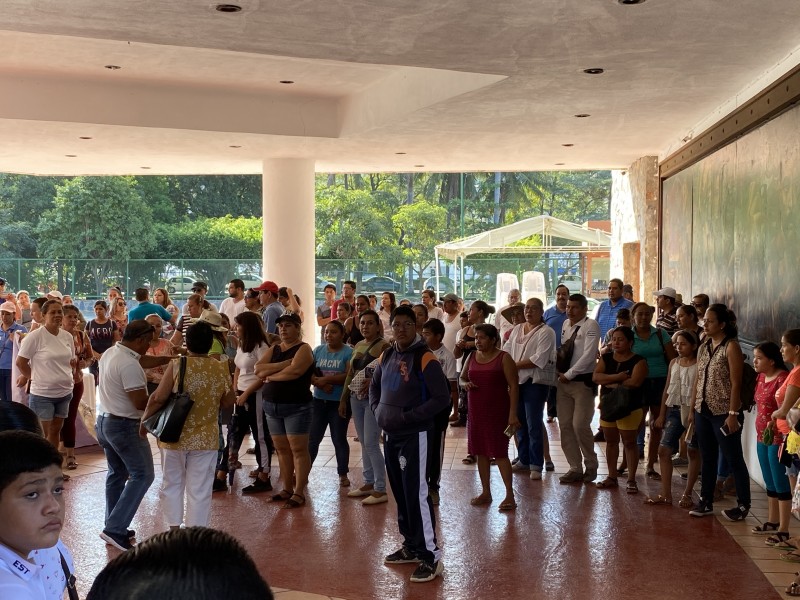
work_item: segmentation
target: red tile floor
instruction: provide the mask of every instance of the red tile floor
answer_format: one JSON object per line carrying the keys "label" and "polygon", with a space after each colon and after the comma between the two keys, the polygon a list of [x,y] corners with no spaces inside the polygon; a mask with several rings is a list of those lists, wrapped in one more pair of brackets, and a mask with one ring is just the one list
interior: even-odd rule
{"label": "red tile floor", "polygon": [[[488,599],[507,598],[597,598],[603,596],[619,599],[756,598],[762,600],[784,596],[783,590],[799,567],[779,560],[780,552],[764,545],[764,538],[750,534],[750,528],[766,518],[766,495],[755,483],[752,514],[744,523],[731,523],[715,518],[694,519],[676,505],[682,486],[676,475],[674,507],[648,507],[642,503],[647,492],[658,493],[658,484],[639,475],[640,494],[628,496],[623,488],[602,491],[586,485],[560,485],[556,476],[566,470],[566,462],[559,446],[557,424],[548,425],[556,473],[547,473],[542,481],[531,481],[523,472],[513,475],[518,510],[502,514],[496,508],[504,493],[498,469],[492,468],[493,505],[473,508],[468,500],[480,491],[475,466],[460,464],[466,452],[465,429],[449,429],[437,526],[445,567],[444,576],[428,584],[411,584],[408,580],[414,565],[385,566],[381,559],[399,546],[394,502],[367,507],[345,495],[349,488],[339,488],[330,438],[325,439],[310,478],[306,507],[284,511],[265,494],[243,497],[240,493],[254,459],[248,455],[231,492],[214,494],[211,526],[231,532],[245,545],[280,600],[406,598]],[[105,461],[97,446],[79,450],[79,465],[67,487],[67,519],[63,538],[74,554],[81,595],[85,595],[94,577],[118,551],[106,547],[98,537],[103,525]],[[160,478],[158,450],[154,448],[157,476],[132,525],[141,540],[165,529],[159,514],[158,493]],[[360,446],[351,438],[351,482],[360,486]],[[604,475],[604,444],[597,444]],[[731,505],[718,502],[717,509]]]}

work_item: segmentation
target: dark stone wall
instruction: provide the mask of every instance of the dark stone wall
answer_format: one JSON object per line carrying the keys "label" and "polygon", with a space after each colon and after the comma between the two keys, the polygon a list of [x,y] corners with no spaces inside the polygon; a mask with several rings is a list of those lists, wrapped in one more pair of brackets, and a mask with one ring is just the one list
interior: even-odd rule
{"label": "dark stone wall", "polygon": [[660,266],[663,284],[675,287],[688,303],[693,294],[706,292],[713,302],[723,302],[736,312],[741,338],[750,342],[769,340],[778,341],[783,330],[800,327],[800,107],[795,107],[738,140],[663,182],[662,195],[662,233]]}

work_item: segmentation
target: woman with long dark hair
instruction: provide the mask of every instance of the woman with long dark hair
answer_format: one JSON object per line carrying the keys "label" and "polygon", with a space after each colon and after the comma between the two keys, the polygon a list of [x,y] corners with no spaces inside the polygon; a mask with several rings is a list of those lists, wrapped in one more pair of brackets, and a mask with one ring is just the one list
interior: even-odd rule
{"label": "woman with long dark hair", "polygon": [[700,517],[713,514],[713,502],[717,476],[718,455],[721,450],[731,469],[736,486],[737,506],[722,511],[722,515],[730,521],[744,520],[749,512],[751,495],[749,473],[743,454],[741,439],[744,416],[742,411],[740,394],[744,359],[737,337],[735,321],[725,304],[713,304],[706,310],[704,324],[705,339],[698,351],[697,374],[694,389],[694,411],[690,413],[689,421],[694,423],[702,459],[701,486],[701,496],[698,504],[689,514],[693,516]]}
{"label": "woman with long dark hair", "polygon": [[66,454],[65,469],[74,470],[77,466],[75,455],[76,433],[76,421],[78,409],[84,391],[83,370],[93,361],[91,344],[87,334],[78,328],[79,318],[79,310],[73,305],[62,306],[64,315],[61,327],[73,337],[77,365],[75,370],[72,397],[70,402],[68,415],[64,422],[61,435]]}

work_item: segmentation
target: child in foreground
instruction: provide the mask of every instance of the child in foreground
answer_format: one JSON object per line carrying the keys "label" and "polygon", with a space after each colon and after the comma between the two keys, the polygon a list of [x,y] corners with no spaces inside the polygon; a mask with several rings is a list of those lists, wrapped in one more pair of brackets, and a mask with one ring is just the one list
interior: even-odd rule
{"label": "child in foreground", "polygon": [[0,598],[20,600],[61,600],[67,585],[67,576],[63,564],[71,574],[74,568],[70,552],[59,538],[63,525],[65,512],[63,490],[62,458],[57,449],[41,436],[25,431],[6,431],[0,433]]}

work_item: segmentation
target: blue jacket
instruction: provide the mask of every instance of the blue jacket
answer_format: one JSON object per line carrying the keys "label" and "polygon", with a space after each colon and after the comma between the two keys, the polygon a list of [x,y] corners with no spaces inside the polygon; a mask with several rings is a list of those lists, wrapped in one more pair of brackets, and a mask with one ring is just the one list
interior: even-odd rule
{"label": "blue jacket", "polygon": [[369,402],[378,424],[386,433],[396,435],[411,434],[432,429],[434,422],[434,417],[450,405],[450,385],[436,357],[427,347],[421,337],[419,335],[408,349],[400,351],[395,343],[381,355],[370,385]]}

